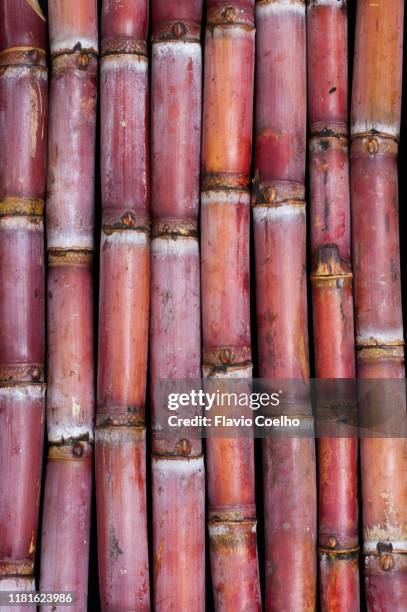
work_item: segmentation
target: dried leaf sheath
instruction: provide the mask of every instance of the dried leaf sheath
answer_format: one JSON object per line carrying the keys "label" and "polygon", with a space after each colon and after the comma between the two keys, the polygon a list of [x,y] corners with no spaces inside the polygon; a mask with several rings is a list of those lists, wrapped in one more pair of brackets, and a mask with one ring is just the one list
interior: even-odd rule
{"label": "dried leaf sheath", "polygon": [[146,382],[150,278],[148,109],[148,63],[146,42],[148,18],[148,0],[124,1],[104,0],[102,5],[101,80],[101,157],[102,217],[100,262],[99,328],[96,443],[96,494],[100,592],[102,609],[106,611],[127,610],[150,610],[150,601],[147,534],[146,467],[146,444],[144,418]]}
{"label": "dried leaf sheath", "polygon": [[[360,0],[357,9],[351,124],[351,188],[354,278],[356,314],[357,368],[359,378],[405,378],[403,328],[401,298],[399,237],[397,159],[400,124],[404,3],[400,0],[379,1],[374,3]],[[394,438],[366,438],[361,440],[361,460],[364,568],[366,594],[368,609],[405,610],[407,597],[407,440]],[[395,395],[386,403],[380,395],[370,400],[383,410],[383,421],[391,417],[397,406]],[[405,413],[406,397],[402,396],[402,406]],[[362,405],[361,410],[369,407]]]}
{"label": "dried leaf sheath", "polygon": [[93,302],[93,284],[92,267],[94,219],[94,171],[97,83],[97,6],[94,0],[81,1],[81,10],[74,11],[69,0],[50,0],[48,5],[52,74],[50,96],[50,117],[48,153],[47,208],[48,283],[48,369],[47,422],[49,446],[46,478],[42,532],[40,589],[44,591],[72,590],[76,592],[76,602],[72,610],[84,610],[87,604],[90,513],[92,486],[92,457],[94,405]]}
{"label": "dried leaf sheath", "polygon": [[202,52],[200,42],[200,27],[202,15],[202,0],[183,0],[172,4],[165,0],[152,0],[152,198],[153,226],[152,253],[150,350],[153,446],[152,485],[153,505],[154,607],[162,612],[174,610],[205,611],[205,480],[201,441],[196,439],[162,437],[160,427],[169,414],[160,392],[161,380],[199,378],[201,361],[199,248],[197,230],[199,206],[199,176],[202,98]]}
{"label": "dried leaf sheath", "polygon": [[[203,325],[203,375],[210,378],[239,377],[250,378],[252,373],[250,326],[249,229],[250,217],[249,180],[251,153],[254,62],[254,1],[244,0],[233,3],[214,1],[207,2],[207,24],[206,28],[201,201],[201,258]],[[213,590],[216,610],[261,610],[256,538],[253,440],[249,438],[207,439],[207,457],[210,555]]]}
{"label": "dried leaf sheath", "polygon": [[[31,590],[34,586],[34,559],[37,542],[37,528],[40,494],[45,412],[44,364],[45,352],[44,265],[44,236],[43,217],[45,186],[48,103],[46,49],[46,25],[43,18],[24,0],[1,0],[0,6],[0,312],[2,323],[0,331],[0,590]],[[11,610],[22,610],[28,607],[20,605]],[[10,609],[2,605],[2,610]]]}
{"label": "dried leaf sheath", "polygon": [[[306,69],[305,4],[300,1],[262,1],[256,2],[256,75],[255,176],[253,188],[253,206],[257,310],[257,328],[260,377],[272,379],[295,379],[306,384],[309,376],[306,281],[306,240],[304,186],[306,139]],[[316,491],[314,440],[308,438],[268,438],[263,441],[266,589],[265,609],[279,611],[314,610],[316,605]],[[301,405],[293,408],[305,421],[310,418],[311,407],[302,401]]]}
{"label": "dried leaf sheath", "polygon": [[[311,0],[308,5],[307,20],[308,46],[308,84],[310,139],[311,232],[313,324],[316,374],[317,378],[355,378],[355,366],[352,282],[350,255],[350,207],[348,141],[347,4],[333,0]],[[319,562],[321,586],[320,601],[323,610],[358,611],[360,607],[358,546],[357,440],[349,437],[339,438],[341,425],[337,424],[334,438],[318,439],[319,501]]]}

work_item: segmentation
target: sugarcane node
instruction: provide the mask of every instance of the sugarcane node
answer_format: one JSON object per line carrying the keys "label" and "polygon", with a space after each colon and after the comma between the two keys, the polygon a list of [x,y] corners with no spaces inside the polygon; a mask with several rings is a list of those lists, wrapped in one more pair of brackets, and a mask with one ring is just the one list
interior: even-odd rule
{"label": "sugarcane node", "polygon": [[368,138],[366,145],[367,150],[370,155],[373,155],[377,153],[379,149],[379,142],[377,138],[371,137],[372,138]]}
{"label": "sugarcane node", "polygon": [[40,58],[40,57],[39,53],[37,49],[32,49],[29,54],[33,64],[37,64],[39,62]]}
{"label": "sugarcane node", "polygon": [[136,221],[133,213],[129,211],[122,215],[121,220],[124,226],[129,227],[134,227]]}
{"label": "sugarcane node", "polygon": [[229,6],[231,7],[226,7],[223,12],[222,15],[226,22],[231,23],[235,22],[237,17],[237,10],[235,7]]}
{"label": "sugarcane node", "polygon": [[190,454],[192,449],[192,447],[190,441],[186,439],[181,439],[181,440],[177,442],[176,446],[178,451],[183,455],[186,456]]}
{"label": "sugarcane node", "polygon": [[172,32],[176,38],[180,38],[184,36],[186,34],[187,30],[186,26],[181,22],[176,22],[172,27]]}

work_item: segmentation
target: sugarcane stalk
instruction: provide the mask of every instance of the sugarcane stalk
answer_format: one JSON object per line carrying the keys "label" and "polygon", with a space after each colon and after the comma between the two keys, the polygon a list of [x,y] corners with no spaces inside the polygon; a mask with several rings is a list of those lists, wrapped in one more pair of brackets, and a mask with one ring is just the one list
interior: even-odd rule
{"label": "sugarcane stalk", "polygon": [[153,547],[154,608],[163,612],[174,610],[205,611],[205,479],[201,439],[165,436],[159,434],[167,416],[160,384],[163,380],[199,379],[201,363],[200,294],[200,265],[197,226],[199,207],[199,192],[202,86],[202,54],[200,42],[200,27],[202,16],[202,0],[184,0],[171,4],[165,0],[152,0],[152,192],[153,234],[151,249],[151,316],[150,339],[152,418],[153,436],[152,447]]}
{"label": "sugarcane stalk", "polygon": [[96,445],[96,496],[100,594],[102,611],[150,610],[149,573],[147,533],[146,468],[146,441],[144,415],[146,383],[150,280],[149,207],[148,94],[148,61],[147,54],[148,0],[124,0],[118,3],[113,0],[104,0],[102,5],[101,82],[101,159],[102,219],[100,257],[100,278]]}
{"label": "sugarcane stalk", "polygon": [[[254,73],[254,0],[239,0],[232,3],[213,0],[207,2],[207,17],[205,51],[201,201],[201,256],[203,328],[203,374],[205,378],[250,378],[252,373],[250,325],[250,290],[249,237],[250,213],[249,186],[251,154]],[[257,552],[253,439],[249,437],[236,438],[208,438],[207,443],[207,462],[210,559],[215,608],[219,610],[257,610],[261,609]]]}
{"label": "sugarcane stalk", "polygon": [[[306,68],[305,5],[303,1],[261,0],[256,3],[256,86],[254,179],[252,198],[254,226],[259,374],[266,379],[294,379],[296,388],[302,391],[292,409],[305,422],[310,419],[311,409],[305,393],[309,373],[306,281],[306,241],[304,187],[306,143]],[[266,609],[280,611],[314,610],[316,605],[316,489],[314,440],[308,437],[270,438],[263,440],[264,497],[265,529]]]}
{"label": "sugarcane stalk", "polygon": [[[45,190],[48,102],[46,48],[46,21],[38,5],[22,0],[1,0],[0,5],[0,197],[0,312],[2,323],[0,334],[0,591],[17,590],[27,591],[35,589],[34,570],[41,481],[45,407],[44,362],[45,358],[44,257],[44,232],[43,215]],[[24,610],[24,606],[12,606],[12,610]]]}
{"label": "sugarcane stalk", "polygon": [[[359,378],[405,378],[400,272],[397,157],[400,126],[402,71],[404,2],[397,0],[371,2],[360,0],[357,7],[351,122],[351,186],[353,259],[356,315],[357,368]],[[407,440],[403,438],[366,438],[361,439],[361,463],[364,567],[366,597],[369,610],[404,610],[407,598]],[[397,398],[391,396],[391,403],[383,406],[386,416],[391,415]],[[377,400],[383,405],[383,397]],[[405,413],[405,395],[403,399]]]}
{"label": "sugarcane stalk", "polygon": [[[310,153],[311,231],[313,329],[315,354],[315,371],[318,378],[336,378],[349,379],[355,377],[355,365],[351,249],[348,135],[347,2],[334,0],[309,0],[307,13],[308,83],[310,138],[309,149]],[[321,609],[331,611],[343,610],[356,611],[360,608],[358,550],[358,527],[357,438],[341,437],[338,425],[336,437],[325,437],[318,440],[319,503],[318,508],[319,519],[318,532]]]}
{"label": "sugarcane stalk", "polygon": [[41,568],[40,587],[42,591],[75,591],[73,610],[85,610],[87,603],[90,514],[92,485],[92,461],[94,393],[93,316],[93,284],[92,265],[94,218],[94,173],[98,38],[97,33],[97,6],[95,0],[86,0],[73,8],[69,0],[51,0],[48,4],[50,46],[52,61],[47,191],[48,304],[48,383],[47,400],[48,460],[45,489],[41,547]]}

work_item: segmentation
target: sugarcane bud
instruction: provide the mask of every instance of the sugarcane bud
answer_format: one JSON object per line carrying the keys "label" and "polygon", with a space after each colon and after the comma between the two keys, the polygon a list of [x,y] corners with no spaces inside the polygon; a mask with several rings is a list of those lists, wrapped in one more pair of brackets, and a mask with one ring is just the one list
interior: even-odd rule
{"label": "sugarcane bud", "polygon": [[337,544],[337,540],[336,540],[335,536],[331,536],[328,538],[327,545],[330,548],[335,548]]}
{"label": "sugarcane bud", "polygon": [[221,351],[219,355],[220,361],[225,364],[230,363],[232,362],[233,358],[233,352],[229,349],[225,349]]}
{"label": "sugarcane bud", "polygon": [[379,143],[377,139],[375,138],[369,138],[367,142],[367,149],[369,154],[373,155],[377,153],[379,149]]}
{"label": "sugarcane bud", "polygon": [[394,567],[394,562],[392,556],[389,554],[385,554],[380,557],[380,564],[383,570],[385,571],[389,571],[393,569]]}
{"label": "sugarcane bud", "polygon": [[274,201],[276,199],[277,193],[276,188],[273,186],[269,186],[264,189],[264,194],[266,201],[270,203]]}
{"label": "sugarcane bud", "polygon": [[133,213],[131,212],[126,212],[121,218],[122,224],[128,227],[133,227],[135,224],[135,218]]}
{"label": "sugarcane bud", "polygon": [[237,11],[235,7],[227,7],[223,12],[223,16],[226,22],[228,22],[232,23],[236,20],[237,16]]}
{"label": "sugarcane bud", "polygon": [[191,452],[191,445],[190,441],[186,439],[181,439],[177,444],[177,450],[183,455],[189,455]]}
{"label": "sugarcane bud", "polygon": [[77,57],[77,63],[78,67],[82,69],[86,69],[88,67],[89,63],[89,58],[88,54],[84,53],[80,53]]}
{"label": "sugarcane bud", "polygon": [[173,25],[172,30],[173,33],[176,38],[180,38],[185,35],[187,30],[186,26],[182,23],[178,22]]}

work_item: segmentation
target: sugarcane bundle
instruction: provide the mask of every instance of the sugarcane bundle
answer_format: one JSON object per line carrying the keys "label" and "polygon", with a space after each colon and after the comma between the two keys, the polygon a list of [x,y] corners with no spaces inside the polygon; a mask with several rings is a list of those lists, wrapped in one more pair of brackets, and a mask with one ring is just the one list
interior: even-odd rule
{"label": "sugarcane bundle", "polygon": [[[346,3],[328,0],[309,0],[307,17],[309,121],[310,125],[310,159],[312,287],[313,321],[316,377],[349,379],[355,377],[355,369],[351,250],[348,136],[347,12]],[[333,437],[318,439],[319,505],[319,543],[320,597],[322,610],[359,610],[357,439],[350,437],[341,437],[339,424]]]}
{"label": "sugarcane bundle", "polygon": [[40,587],[42,591],[74,591],[76,595],[74,610],[85,610],[87,598],[90,514],[92,487],[92,454],[94,403],[93,294],[92,260],[94,233],[94,181],[98,38],[97,31],[97,5],[95,0],[87,0],[77,4],[74,11],[70,0],[49,0],[48,6],[50,45],[52,61],[46,214],[48,259],[48,382],[47,397],[48,461],[46,476],[42,530]]}
{"label": "sugarcane bundle", "polygon": [[152,465],[154,608],[163,612],[174,610],[205,611],[205,481],[201,439],[159,435],[166,418],[166,407],[163,402],[161,380],[199,379],[201,362],[200,309],[200,265],[197,226],[199,206],[199,193],[202,85],[202,54],[200,42],[200,28],[202,16],[202,0],[184,0],[174,3],[163,0],[152,0],[152,191],[153,235],[151,249],[151,311],[150,348],[153,450]]}
{"label": "sugarcane bundle", "polygon": [[100,279],[96,446],[96,492],[100,593],[102,610],[150,610],[148,562],[146,490],[146,444],[144,418],[146,383],[150,280],[148,108],[148,63],[147,52],[148,0],[124,0],[118,3],[113,0],[104,0],[102,7],[101,80],[101,152],[102,224],[100,254]]}
{"label": "sugarcane bundle", "polygon": [[[268,379],[295,379],[297,391],[305,394],[309,375],[306,280],[306,241],[304,187],[306,144],[306,57],[305,4],[301,1],[261,0],[256,3],[256,85],[254,182],[252,195],[254,226],[259,375]],[[314,439],[307,437],[269,438],[263,441],[263,479],[265,520],[266,610],[314,610],[316,599],[316,488]],[[302,405],[292,408],[305,421],[310,418],[311,409],[305,397],[298,398]]]}
{"label": "sugarcane bundle", "polygon": [[[201,200],[201,251],[203,346],[203,376],[209,378],[250,378],[252,373],[250,323],[250,277],[249,244],[250,206],[249,187],[251,154],[254,65],[254,0],[240,0],[233,3],[209,0],[207,4],[203,117],[203,134]],[[245,609],[258,611],[261,607],[257,553],[253,439],[249,437],[208,438],[207,455],[210,559],[215,606],[217,610]]]}
{"label": "sugarcane bundle", "polygon": [[34,571],[41,479],[45,408],[44,362],[45,355],[44,262],[44,232],[43,215],[45,188],[48,103],[46,50],[46,22],[38,4],[24,0],[0,0],[0,311],[2,323],[0,333],[0,591],[14,590],[29,591],[35,588]]}
{"label": "sugarcane bundle", "polygon": [[[359,378],[388,379],[405,377],[402,309],[401,299],[397,160],[401,107],[404,2],[400,0],[370,2],[359,0],[357,10],[351,120],[351,189],[353,261],[356,315],[357,366]],[[407,444],[406,438],[366,437],[361,440],[361,463],[364,565],[366,599],[369,610],[405,610],[407,598]],[[393,393],[388,405],[380,395],[377,400],[384,410],[384,417],[392,414],[397,398]],[[363,413],[367,409],[362,403],[360,408]]]}

